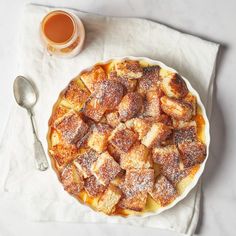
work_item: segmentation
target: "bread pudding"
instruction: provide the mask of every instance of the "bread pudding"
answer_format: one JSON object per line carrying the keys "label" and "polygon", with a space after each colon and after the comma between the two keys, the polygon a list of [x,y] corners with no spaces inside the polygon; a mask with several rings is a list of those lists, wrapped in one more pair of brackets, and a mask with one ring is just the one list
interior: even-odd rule
{"label": "bread pudding", "polygon": [[105,63],[98,63],[89,69],[83,71],[75,78],[69,84],[61,93],[53,108],[49,122],[48,141],[48,150],[52,165],[64,189],[81,202],[89,206],[94,210],[110,215],[128,216],[135,215],[146,215],[150,213],[158,213],[169,208],[184,197],[196,183],[202,173],[208,152],[209,140],[208,123],[203,106],[196,91],[192,88],[188,81],[175,71],[161,63],[142,58],[113,59]]}

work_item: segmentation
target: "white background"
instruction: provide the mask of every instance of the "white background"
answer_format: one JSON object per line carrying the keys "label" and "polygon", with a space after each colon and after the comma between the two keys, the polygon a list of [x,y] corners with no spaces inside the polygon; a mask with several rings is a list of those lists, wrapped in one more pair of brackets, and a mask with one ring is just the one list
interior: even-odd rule
{"label": "white background", "polygon": [[[113,16],[131,16],[142,17],[158,21],[174,28],[217,42],[222,45],[217,65],[216,91],[214,96],[213,113],[211,121],[211,134],[212,138],[211,157],[208,161],[205,173],[203,177],[203,193],[200,219],[197,232],[202,235],[236,235],[236,155],[236,109],[235,105],[236,97],[236,0],[231,0],[107,0],[46,0],[32,2],[55,6],[76,8],[84,11]],[[87,235],[94,235],[98,236],[107,235],[150,235],[177,235],[171,232],[152,229],[112,225],[90,225],[55,223],[37,223],[27,222],[24,218],[24,211],[11,204],[0,204],[0,236],[25,235],[46,235]],[[0,138],[3,133],[13,99],[12,90],[12,85],[14,78],[17,74],[17,64],[16,60],[18,23],[19,16],[25,3],[30,2],[25,0],[0,0],[0,117]]]}

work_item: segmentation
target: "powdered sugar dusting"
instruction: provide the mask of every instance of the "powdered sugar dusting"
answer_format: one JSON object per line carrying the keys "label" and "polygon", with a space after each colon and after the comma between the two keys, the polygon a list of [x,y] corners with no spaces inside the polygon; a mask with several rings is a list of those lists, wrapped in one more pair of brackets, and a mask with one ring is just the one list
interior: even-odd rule
{"label": "powdered sugar dusting", "polygon": [[131,170],[127,170],[124,183],[121,186],[122,191],[124,192],[127,197],[133,196],[138,193],[143,192],[147,192],[152,191],[154,180],[154,170],[152,169],[129,169]]}
{"label": "powdered sugar dusting", "polygon": [[155,184],[154,183],[154,188],[152,193],[151,194],[155,201],[160,201],[161,205],[163,206],[167,205],[177,197],[177,192],[173,185],[167,180],[167,178],[161,175],[161,176],[158,177]]}

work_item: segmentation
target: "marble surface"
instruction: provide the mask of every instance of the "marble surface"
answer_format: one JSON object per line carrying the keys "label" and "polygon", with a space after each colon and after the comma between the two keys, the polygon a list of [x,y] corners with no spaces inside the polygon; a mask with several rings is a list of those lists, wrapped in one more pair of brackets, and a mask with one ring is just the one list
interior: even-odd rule
{"label": "marble surface", "polygon": [[[76,8],[84,11],[113,16],[131,16],[147,18],[163,23],[171,27],[217,42],[222,45],[218,60],[217,67],[216,89],[214,97],[213,114],[211,121],[211,134],[212,138],[211,157],[208,161],[205,173],[203,177],[203,192],[200,221],[196,233],[203,235],[235,235],[236,231],[234,227],[236,204],[236,150],[235,146],[236,134],[236,126],[235,122],[236,110],[234,102],[236,98],[236,81],[235,77],[236,53],[236,33],[235,28],[236,16],[235,12],[236,6],[235,0],[222,1],[218,0],[147,0],[99,0],[63,0],[59,1],[53,0],[35,1],[35,3]],[[11,205],[8,201],[0,202],[0,235],[55,235],[59,236],[64,235],[119,235],[123,233],[137,236],[145,234],[154,235],[158,234],[171,236],[176,234],[172,232],[160,230],[125,226],[109,225],[103,225],[52,223],[34,223],[24,220],[24,209],[19,209],[16,204]],[[10,1],[0,0],[0,69],[1,73],[0,82],[0,138],[2,136],[10,108],[13,102],[12,89],[12,82],[17,73],[17,41],[18,21],[23,5],[29,1],[23,0],[19,1],[15,0]]]}

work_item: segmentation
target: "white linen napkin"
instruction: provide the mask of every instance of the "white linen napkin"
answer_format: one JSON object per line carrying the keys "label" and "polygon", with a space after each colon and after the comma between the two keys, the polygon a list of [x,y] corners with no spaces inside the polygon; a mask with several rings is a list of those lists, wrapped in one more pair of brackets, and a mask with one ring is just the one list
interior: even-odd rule
{"label": "white linen napkin", "polygon": [[[76,57],[69,59],[50,57],[41,43],[39,36],[39,25],[44,15],[49,12],[51,8],[33,5],[27,5],[24,10],[19,49],[20,56],[19,67],[19,74],[24,75],[34,81],[39,93],[39,98],[34,110],[38,133],[45,149],[47,151],[46,134],[48,128],[47,124],[52,107],[60,92],[68,83],[74,77],[84,68],[88,67],[99,61],[119,56],[144,56],[159,60],[176,69],[191,82],[193,86],[200,94],[202,100],[210,116],[215,63],[219,45],[196,37],[179,32],[157,23],[142,19],[105,17],[74,11],[82,20],[86,29],[86,40],[84,50]],[[130,218],[126,219],[101,215],[80,204],[64,191],[55,174],[51,168],[45,172],[37,171],[34,166],[33,149],[33,137],[26,111],[15,105],[12,109],[0,148],[0,191],[1,199],[9,198],[22,204],[27,215],[31,220],[42,221],[56,221],[96,223],[118,223],[168,229],[187,234],[193,234],[197,225],[199,213],[200,189],[199,184],[189,193],[187,197],[171,209],[164,212],[159,215],[145,218],[134,219]]]}

